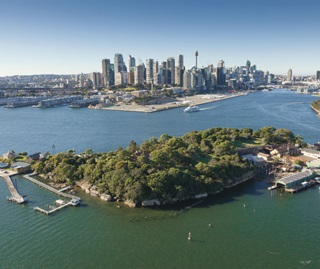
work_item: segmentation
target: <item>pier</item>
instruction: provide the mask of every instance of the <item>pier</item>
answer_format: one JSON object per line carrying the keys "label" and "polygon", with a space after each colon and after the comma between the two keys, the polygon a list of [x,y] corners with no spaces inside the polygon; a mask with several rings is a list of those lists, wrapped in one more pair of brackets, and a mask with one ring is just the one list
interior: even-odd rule
{"label": "pier", "polygon": [[67,193],[62,192],[62,190],[58,190],[38,180],[37,180],[30,176],[30,174],[28,175],[24,175],[24,179],[25,178],[30,181],[52,192],[58,195],[63,197],[80,201],[81,200],[80,197],[75,196]]}
{"label": "pier", "polygon": [[48,210],[43,209],[39,207],[34,207],[33,209],[36,211],[38,211],[44,214],[49,215],[54,213],[70,205],[72,205],[72,203],[70,202],[67,203],[60,206],[47,211]]}
{"label": "pier", "polygon": [[4,178],[10,192],[12,196],[7,198],[10,201],[12,201],[17,203],[20,204],[27,202],[27,198],[23,196],[20,195],[14,185],[12,181],[10,176],[8,175],[3,175],[3,179]]}

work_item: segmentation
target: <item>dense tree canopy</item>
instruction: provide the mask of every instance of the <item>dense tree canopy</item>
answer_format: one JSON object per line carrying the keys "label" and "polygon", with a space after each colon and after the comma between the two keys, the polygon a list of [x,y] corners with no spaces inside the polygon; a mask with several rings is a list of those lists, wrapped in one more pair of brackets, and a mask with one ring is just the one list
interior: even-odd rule
{"label": "dense tree canopy", "polygon": [[72,185],[75,181],[86,179],[96,186],[101,193],[108,193],[120,199],[128,199],[138,203],[146,199],[159,199],[167,202],[186,199],[193,197],[197,194],[205,192],[212,193],[219,191],[225,186],[245,174],[255,169],[251,164],[238,155],[235,145],[240,141],[245,142],[258,140],[267,143],[277,144],[294,142],[302,137],[295,137],[291,131],[284,129],[276,129],[272,127],[264,127],[256,131],[249,128],[242,129],[226,128],[213,128],[202,131],[192,131],[180,137],[172,137],[166,134],[161,135],[158,139],[153,137],[143,142],[140,146],[132,140],[126,149],[120,147],[115,151],[104,153],[94,153],[90,148],[81,154],[75,154],[72,150],[52,156],[48,155],[47,159],[34,163],[34,168],[38,173],[51,174],[56,182],[66,182]]}

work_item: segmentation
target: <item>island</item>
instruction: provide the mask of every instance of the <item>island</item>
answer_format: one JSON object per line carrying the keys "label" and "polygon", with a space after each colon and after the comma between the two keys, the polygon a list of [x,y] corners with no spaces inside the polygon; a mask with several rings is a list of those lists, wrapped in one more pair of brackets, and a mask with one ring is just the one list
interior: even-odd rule
{"label": "island", "polygon": [[145,206],[169,204],[196,198],[200,198],[221,192],[226,188],[231,187],[251,179],[258,175],[267,174],[272,163],[276,163],[279,158],[274,154],[272,162],[265,162],[264,158],[271,159],[271,155],[267,158],[264,149],[268,146],[270,150],[282,148],[294,154],[296,148],[304,143],[299,135],[295,136],[289,129],[276,129],[272,127],[265,127],[254,131],[249,128],[240,129],[230,128],[213,128],[206,130],[189,132],[180,137],[174,137],[164,133],[159,138],[151,137],[140,145],[133,141],[125,148],[120,147],[116,150],[105,153],[95,153],[90,149],[78,154],[71,150],[59,153],[52,156],[47,152],[44,157],[37,161],[33,161],[32,168],[35,172],[57,183],[80,186],[92,195],[98,196],[107,201],[122,201],[131,206],[141,205]]}

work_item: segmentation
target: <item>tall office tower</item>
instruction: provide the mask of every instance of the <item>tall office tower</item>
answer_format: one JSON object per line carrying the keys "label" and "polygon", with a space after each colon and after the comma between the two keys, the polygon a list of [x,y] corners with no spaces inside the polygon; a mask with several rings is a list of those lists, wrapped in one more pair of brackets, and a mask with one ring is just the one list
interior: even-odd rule
{"label": "tall office tower", "polygon": [[134,83],[137,84],[143,84],[144,82],[144,69],[143,65],[139,64],[141,65],[135,66],[134,75]]}
{"label": "tall office tower", "polygon": [[90,73],[89,77],[92,82],[93,89],[94,88],[96,88],[100,86],[101,81],[100,77],[101,79],[101,74],[98,72],[92,72],[94,73]]}
{"label": "tall office tower", "polygon": [[114,85],[115,79],[114,64],[110,63],[110,86]]}
{"label": "tall office tower", "polygon": [[178,66],[176,66],[175,69],[175,83],[179,86],[181,86],[181,80],[180,76],[181,68]]}
{"label": "tall office tower", "polygon": [[135,65],[136,67],[136,62],[135,58],[130,55],[129,54],[128,63],[128,68],[130,72],[133,72],[134,70]]}
{"label": "tall office tower", "polygon": [[133,85],[134,83],[134,71],[130,71],[129,73],[128,71],[127,78],[128,76],[128,81],[126,82],[130,85]]}
{"label": "tall office tower", "polygon": [[110,85],[110,75],[111,77],[110,72],[111,72],[110,65],[110,60],[108,59],[103,59],[102,62],[102,70],[103,84],[104,86],[109,87]]}
{"label": "tall office tower", "polygon": [[249,60],[247,60],[246,65],[246,75],[249,75],[250,71],[251,63]]}
{"label": "tall office tower", "polygon": [[124,63],[122,54],[115,54],[114,61],[114,72],[115,74],[122,71],[127,71],[126,68],[125,64]]}
{"label": "tall office tower", "polygon": [[198,51],[195,52],[196,63],[195,67],[197,68],[198,62],[197,60],[198,56]]}
{"label": "tall office tower", "polygon": [[167,83],[172,85],[175,84],[175,61],[174,57],[169,57],[167,60]]}
{"label": "tall office tower", "polygon": [[178,55],[178,67],[181,69],[184,65],[184,60],[183,55],[179,54],[181,55]]}
{"label": "tall office tower", "polygon": [[79,85],[80,87],[84,87],[85,77],[84,79],[84,75],[82,72],[79,77]]}
{"label": "tall office tower", "polygon": [[320,71],[317,71],[316,74],[316,80],[320,80]]}
{"label": "tall office tower", "polygon": [[217,85],[221,86],[225,85],[226,79],[225,71],[224,62],[223,60],[219,60],[218,64],[217,65]]}
{"label": "tall office tower", "polygon": [[154,73],[153,69],[154,65],[154,60],[152,59],[147,59],[146,62],[146,82],[147,84],[151,84],[152,79],[153,81]]}
{"label": "tall office tower", "polygon": [[290,69],[292,68],[288,69],[287,76],[287,81],[292,81],[292,69]]}
{"label": "tall office tower", "polygon": [[183,86],[186,90],[187,89],[191,88],[191,74],[190,70],[185,70],[183,77]]}
{"label": "tall office tower", "polygon": [[153,77],[155,81],[157,75],[159,71],[159,64],[157,60],[155,62],[154,60],[153,67]]}

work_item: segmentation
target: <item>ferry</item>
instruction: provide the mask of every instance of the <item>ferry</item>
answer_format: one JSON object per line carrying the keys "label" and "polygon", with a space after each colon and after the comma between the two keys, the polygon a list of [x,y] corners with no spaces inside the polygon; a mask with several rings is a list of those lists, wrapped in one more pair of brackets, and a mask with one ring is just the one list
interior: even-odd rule
{"label": "ferry", "polygon": [[194,105],[195,106],[190,106],[184,109],[184,112],[188,112],[188,113],[192,112],[196,112],[200,111],[200,108],[198,106]]}

